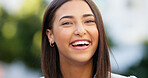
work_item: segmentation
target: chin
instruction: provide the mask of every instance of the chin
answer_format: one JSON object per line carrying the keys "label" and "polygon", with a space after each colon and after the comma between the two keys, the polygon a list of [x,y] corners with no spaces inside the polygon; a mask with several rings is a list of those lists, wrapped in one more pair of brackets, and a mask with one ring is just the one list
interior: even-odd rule
{"label": "chin", "polygon": [[92,61],[92,57],[88,56],[90,57],[84,56],[85,57],[81,56],[79,57],[75,57],[75,59],[73,59],[75,63],[82,64],[86,64],[91,62]]}

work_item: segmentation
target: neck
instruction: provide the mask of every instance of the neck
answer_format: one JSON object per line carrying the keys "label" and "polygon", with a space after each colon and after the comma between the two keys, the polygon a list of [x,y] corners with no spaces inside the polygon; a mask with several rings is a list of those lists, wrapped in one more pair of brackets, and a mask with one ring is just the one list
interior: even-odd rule
{"label": "neck", "polygon": [[90,60],[86,63],[82,63],[84,64],[80,63],[68,62],[65,60],[60,60],[60,67],[63,77],[64,78],[92,78],[92,74],[93,70],[92,68],[93,62],[94,61]]}

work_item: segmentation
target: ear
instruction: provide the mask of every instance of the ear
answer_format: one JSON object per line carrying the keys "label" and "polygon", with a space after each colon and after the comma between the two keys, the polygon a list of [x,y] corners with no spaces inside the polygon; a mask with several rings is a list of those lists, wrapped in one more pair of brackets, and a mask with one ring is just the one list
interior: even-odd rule
{"label": "ear", "polygon": [[54,42],[54,38],[52,30],[48,29],[46,29],[46,34],[48,38],[48,40]]}

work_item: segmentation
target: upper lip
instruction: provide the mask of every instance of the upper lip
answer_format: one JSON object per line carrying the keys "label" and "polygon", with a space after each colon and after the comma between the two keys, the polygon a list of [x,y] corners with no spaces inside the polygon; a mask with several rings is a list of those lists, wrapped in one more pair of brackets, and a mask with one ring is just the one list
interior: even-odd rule
{"label": "upper lip", "polygon": [[75,43],[73,42],[84,41],[88,41],[90,43],[92,42],[88,39],[78,39],[73,41],[69,44]]}

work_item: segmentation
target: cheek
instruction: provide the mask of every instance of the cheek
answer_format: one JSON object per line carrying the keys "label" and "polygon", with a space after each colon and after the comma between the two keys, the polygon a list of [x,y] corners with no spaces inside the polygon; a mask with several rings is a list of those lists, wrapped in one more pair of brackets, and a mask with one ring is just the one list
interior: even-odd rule
{"label": "cheek", "polygon": [[88,28],[91,36],[95,41],[98,41],[99,35],[99,33],[97,27],[92,27]]}
{"label": "cheek", "polygon": [[97,47],[99,38],[99,34],[97,29],[95,29],[92,33],[93,39],[95,43],[96,48]]}
{"label": "cheek", "polygon": [[95,35],[96,33],[95,37],[98,42],[99,34],[98,29],[96,29],[94,33]]}
{"label": "cheek", "polygon": [[63,46],[69,44],[69,42],[71,38],[71,31],[65,29],[61,29],[59,28],[55,30],[57,32],[54,32],[54,36],[55,42],[57,45],[58,46],[60,47],[60,44],[62,48]]}

